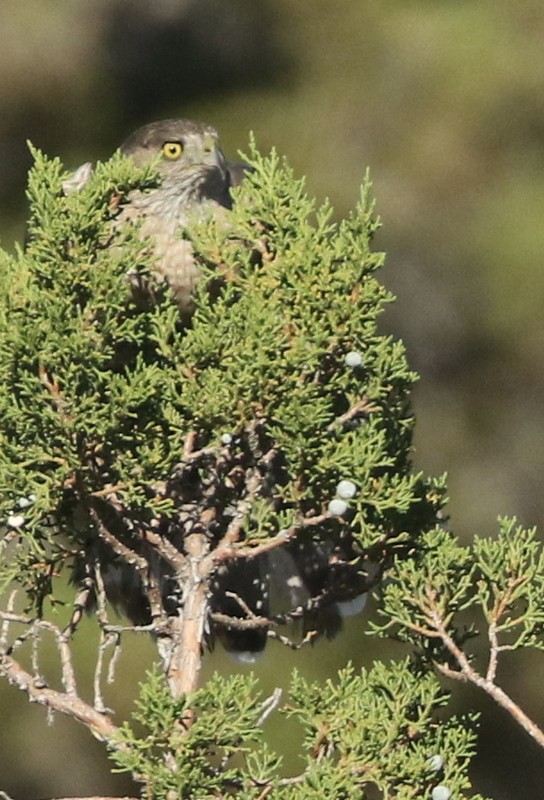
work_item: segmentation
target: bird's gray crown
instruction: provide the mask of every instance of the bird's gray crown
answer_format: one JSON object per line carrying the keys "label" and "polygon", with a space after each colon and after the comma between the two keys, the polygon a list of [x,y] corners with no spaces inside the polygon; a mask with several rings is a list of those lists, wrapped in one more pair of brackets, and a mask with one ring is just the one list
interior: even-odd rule
{"label": "bird's gray crown", "polygon": [[217,141],[217,131],[210,125],[185,119],[168,119],[150,123],[137,129],[120,147],[121,151],[127,155],[131,155],[141,149],[149,150],[150,154],[159,153],[165,142],[182,142],[185,136],[205,136],[212,137]]}

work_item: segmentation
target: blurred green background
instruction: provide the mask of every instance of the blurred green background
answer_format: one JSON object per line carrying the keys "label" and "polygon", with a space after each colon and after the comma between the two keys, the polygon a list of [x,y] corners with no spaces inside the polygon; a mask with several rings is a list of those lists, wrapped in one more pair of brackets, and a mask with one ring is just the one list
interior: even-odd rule
{"label": "blurred green background", "polygon": [[[524,525],[542,525],[544,449],[544,368],[541,353],[544,347],[544,6],[537,0],[352,1],[248,0],[2,0],[0,11],[0,235],[7,250],[24,235],[27,139],[71,167],[95,158],[105,159],[132,130],[148,121],[183,115],[216,124],[228,156],[245,147],[252,129],[262,150],[277,147],[320,200],[329,196],[341,217],[355,204],[366,165],[370,166],[383,227],[376,244],[389,255],[382,279],[399,299],[385,314],[383,327],[406,340],[411,365],[422,375],[414,396],[417,421],[415,464],[429,473],[449,472],[451,528],[463,538],[495,532],[497,514],[515,514]],[[72,721],[56,718],[49,728],[44,711],[3,685],[0,690],[0,788],[21,800],[72,794],[115,793],[130,788],[125,779],[111,777],[100,745]],[[477,790],[501,800],[520,800],[544,795],[544,755],[501,714],[483,704],[482,749],[472,771]],[[362,636],[359,617],[335,643],[322,643],[298,657],[272,645],[257,669],[268,689],[276,685],[295,662],[316,678],[331,674],[350,656],[357,665],[396,652]],[[544,722],[544,703],[536,658],[528,655],[522,662],[506,660],[500,678],[534,719]],[[122,655],[135,683],[153,654],[150,643],[139,639]],[[126,680],[111,689],[111,704],[128,710],[135,686]],[[238,668],[218,651],[209,658],[205,670]],[[92,626],[78,656],[88,669],[93,656]],[[457,699],[461,709],[480,699],[466,692]],[[287,749],[295,749],[296,728]]]}

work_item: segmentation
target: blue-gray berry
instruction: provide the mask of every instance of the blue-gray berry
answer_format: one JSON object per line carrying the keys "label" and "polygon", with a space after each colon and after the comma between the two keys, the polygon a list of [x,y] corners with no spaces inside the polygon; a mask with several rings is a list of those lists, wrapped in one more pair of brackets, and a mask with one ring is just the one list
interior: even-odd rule
{"label": "blue-gray berry", "polygon": [[32,505],[33,501],[30,496],[28,497],[23,496],[18,499],[17,504],[18,507],[23,509],[28,507]]}
{"label": "blue-gray berry", "polygon": [[348,509],[348,505],[343,499],[335,498],[329,502],[328,509],[330,513],[336,516],[343,516]]}
{"label": "blue-gray berry", "polygon": [[25,517],[22,515],[15,515],[13,514],[7,517],[7,525],[12,528],[19,528],[23,526],[25,522]]}
{"label": "blue-gray berry", "polygon": [[362,365],[363,360],[361,354],[357,351],[349,351],[345,356],[344,361],[346,365],[351,368],[356,368]]}
{"label": "blue-gray berry", "polygon": [[353,481],[347,479],[343,479],[337,484],[336,491],[338,497],[345,499],[350,499],[354,497],[357,491],[357,487]]}
{"label": "blue-gray berry", "polygon": [[435,754],[428,759],[428,765],[431,770],[435,771],[439,771],[443,767],[444,761],[443,757],[439,754]]}
{"label": "blue-gray berry", "polygon": [[431,796],[432,800],[450,800],[452,794],[451,790],[447,787],[443,785],[439,785],[434,787],[432,791]]}

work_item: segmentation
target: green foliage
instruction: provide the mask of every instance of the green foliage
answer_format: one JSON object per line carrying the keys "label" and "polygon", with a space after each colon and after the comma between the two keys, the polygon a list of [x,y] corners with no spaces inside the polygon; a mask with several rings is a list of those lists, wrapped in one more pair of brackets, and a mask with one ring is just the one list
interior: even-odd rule
{"label": "green foliage", "polygon": [[[119,346],[142,345],[152,336],[153,315],[137,315],[127,302],[126,272],[135,265],[144,273],[146,268],[142,245],[133,232],[113,234],[108,204],[114,192],[123,196],[136,185],[152,185],[151,171],[136,171],[131,163],[116,156],[106,165],[98,165],[92,181],[80,191],[65,197],[62,191],[63,172],[58,160],[49,161],[35,150],[36,165],[29,177],[28,195],[31,205],[28,248],[12,259],[2,252],[2,275],[7,287],[0,304],[0,372],[4,389],[0,398],[0,507],[3,520],[24,506],[25,523],[15,557],[2,562],[1,578],[5,583],[21,572],[31,581],[28,588],[47,587],[56,563],[62,556],[62,549],[50,550],[54,534],[63,523],[58,511],[67,488],[79,475],[96,489],[96,464],[110,444],[133,469],[139,468],[129,447],[135,440],[139,409],[160,392],[160,372],[154,364],[145,369],[141,356],[135,359],[134,368],[121,378],[114,358]],[[154,453],[153,424],[147,419],[149,439],[141,448]],[[100,480],[109,480],[108,470],[103,472]],[[110,248],[113,241],[123,246]]]}
{"label": "green foliage", "polygon": [[[28,188],[31,211],[28,249],[12,258],[2,254],[6,290],[0,304],[0,372],[5,390],[0,399],[0,517],[6,521],[24,502],[24,524],[17,530],[20,546],[1,574],[5,583],[18,574],[39,598],[50,589],[52,576],[70,552],[70,545],[93,528],[85,517],[74,517],[73,497],[100,493],[112,486],[127,513],[145,520],[173,513],[170,500],[155,490],[176,470],[187,434],[196,433],[199,446],[220,449],[221,435],[228,433],[242,450],[256,425],[280,455],[282,467],[273,490],[275,503],[258,502],[248,511],[243,536],[265,539],[302,517],[324,513],[340,478],[354,480],[358,489],[345,520],[329,525],[329,536],[347,529],[363,549],[410,541],[432,523],[442,495],[442,483],[411,474],[410,453],[413,422],[408,399],[414,376],[407,367],[403,346],[377,331],[377,318],[389,296],[373,275],[384,259],[370,249],[377,226],[367,178],[357,210],[344,222],[332,223],[330,207],[317,208],[275,153],[264,159],[253,146],[249,157],[256,170],[237,193],[237,204],[228,225],[205,226],[194,232],[196,255],[206,276],[197,293],[197,308],[191,327],[181,328],[176,307],[167,290],[157,287],[157,302],[140,308],[131,297],[126,273],[153,281],[147,252],[135,229],[112,224],[115,209],[132,188],[151,186],[156,179],[152,168],[140,172],[119,155],[99,166],[81,190],[64,196],[62,166],[37,153]],[[344,360],[349,352],[360,354],[361,366],[349,367]]]}
{"label": "green foliage", "polygon": [[[340,672],[336,682],[328,681],[324,684],[309,684],[296,676],[293,686],[294,707],[290,712],[300,718],[306,731],[307,765],[307,786],[300,786],[288,797],[361,797],[361,791],[375,785],[385,797],[414,798],[427,797],[433,785],[442,784],[448,786],[453,795],[470,785],[466,773],[469,760],[474,751],[475,739],[472,720],[451,718],[445,723],[439,721],[435,713],[447,703],[447,696],[432,674],[416,670],[407,661],[396,664],[386,665],[378,663],[370,670],[362,670],[358,675],[350,666]],[[429,760],[436,755],[441,756],[441,767],[434,771]],[[329,795],[327,789],[333,785],[336,793]]]}
{"label": "green foliage", "polygon": [[[122,726],[119,739],[126,747],[112,751],[112,757],[119,771],[129,771],[147,785],[146,796],[166,800],[173,791],[176,798],[214,798],[220,792],[248,785],[254,769],[261,779],[267,780],[278,763],[278,758],[269,758],[262,744],[259,753],[252,753],[253,744],[261,737],[258,722],[262,712],[255,681],[243,675],[227,679],[214,676],[204,689],[195,692],[193,696],[174,700],[160,672],[156,670],[149,674],[147,682],[143,684],[134,719],[145,734],[136,735],[128,723]],[[242,756],[250,766],[250,774],[246,775],[242,765]]]}
{"label": "green foliage", "polygon": [[265,706],[256,692],[254,679],[239,676],[226,680],[216,677],[190,698],[174,701],[157,671],[151,673],[142,688],[135,720],[143,730],[136,736],[131,725],[123,725],[120,740],[125,747],[111,752],[118,769],[134,773],[146,786],[147,797],[157,800],[207,798],[231,792],[242,798],[258,798],[266,787],[266,797],[320,800],[324,797],[359,798],[376,788],[382,797],[410,799],[429,797],[433,786],[446,785],[454,796],[471,785],[466,772],[475,747],[474,718],[439,720],[438,712],[446,706],[448,697],[431,674],[413,670],[407,661],[397,664],[381,665],[356,673],[350,666],[340,672],[336,681],[328,680],[325,685],[309,683],[295,674],[289,699],[284,709],[288,718],[297,717],[305,730],[300,774],[289,778],[281,777],[279,760],[264,744],[260,718]]}
{"label": "green foliage", "polygon": [[[243,498],[246,510],[239,539],[263,542],[283,529],[318,516],[314,537],[353,546],[355,555],[386,562],[396,550],[415,553],[399,565],[395,581],[385,591],[385,606],[401,636],[420,642],[408,619],[425,619],[414,597],[424,597],[430,582],[446,615],[469,607],[473,574],[469,553],[441,530],[430,530],[443,497],[443,482],[411,473],[412,416],[408,396],[415,377],[407,367],[403,345],[378,332],[377,319],[389,297],[374,275],[384,258],[370,249],[377,225],[367,177],[357,209],[347,220],[333,224],[329,206],[317,208],[275,153],[264,159],[253,146],[249,158],[255,170],[238,192],[229,223],[207,222],[189,232],[202,273],[192,325],[184,327],[167,289],[156,286],[157,302],[138,306],[129,289],[128,273],[153,282],[147,247],[133,228],[122,229],[113,222],[116,209],[133,187],[153,186],[153,169],[138,172],[120,156],[99,166],[81,191],[64,196],[62,167],[38,154],[28,189],[32,206],[28,249],[12,258],[2,255],[7,291],[0,307],[0,371],[6,390],[0,399],[0,512],[7,528],[1,577],[5,583],[16,580],[40,607],[64,561],[70,561],[94,528],[80,500],[112,491],[128,521],[176,520],[176,497],[160,490],[176,473],[189,434],[205,457],[199,466],[215,511]],[[285,724],[294,716],[306,731],[301,773],[288,778],[280,773],[280,760],[263,741],[262,728],[268,707],[249,678],[213,679],[201,690],[176,700],[157,670],[143,686],[133,725],[124,724],[110,747],[116,768],[140,779],[149,800],[237,795],[242,800],[263,798],[360,798],[367,792],[404,799],[428,796],[439,784],[456,794],[468,787],[467,767],[474,748],[473,718],[441,720],[447,698],[434,677],[405,663],[355,673],[350,667],[323,687],[294,677]],[[246,482],[240,495],[223,497],[215,482],[222,455],[238,449],[248,458],[250,475],[263,443],[276,458],[265,491],[252,497]],[[498,590],[492,578],[499,557],[491,547],[481,545],[479,599],[489,604]],[[341,478],[353,481],[357,490],[344,515],[326,512]],[[513,549],[508,563],[523,571],[535,555],[529,541],[525,550]],[[536,629],[525,630],[525,643]]]}
{"label": "green foliage", "polygon": [[421,551],[412,558],[396,564],[392,571],[391,581],[384,588],[382,614],[386,621],[379,630],[390,633],[417,646],[437,660],[448,660],[451,656],[444,647],[444,633],[459,645],[474,635],[473,625],[486,625],[492,636],[491,645],[496,652],[516,650],[525,647],[543,649],[544,597],[544,548],[536,538],[536,529],[526,530],[516,524],[516,519],[500,519],[500,533],[495,539],[476,537],[471,547],[461,547],[452,533],[439,529],[423,534]]}

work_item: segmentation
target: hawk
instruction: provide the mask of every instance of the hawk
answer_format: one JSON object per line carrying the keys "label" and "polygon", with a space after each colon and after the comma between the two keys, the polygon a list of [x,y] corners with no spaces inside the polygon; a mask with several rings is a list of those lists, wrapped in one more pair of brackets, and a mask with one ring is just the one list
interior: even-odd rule
{"label": "hawk", "polygon": [[[231,188],[239,184],[249,168],[245,163],[230,163],[219,148],[217,131],[210,125],[185,119],[169,119],[148,124],[138,129],[119,148],[140,167],[156,160],[161,180],[156,188],[131,191],[115,218],[115,225],[138,221],[140,234],[150,243],[154,278],[167,283],[176,299],[182,320],[188,322],[193,311],[193,291],[200,277],[191,242],[181,234],[191,223],[208,218],[227,219],[232,203]],[[345,588],[338,593],[333,584],[338,582],[331,564],[339,558],[329,546],[301,547],[292,544],[289,552],[250,559],[225,565],[217,574],[210,589],[210,610],[232,617],[245,617],[248,613],[261,618],[270,614],[270,584],[275,585],[291,607],[310,600],[308,618],[313,629],[331,636],[338,631],[342,614],[347,612],[352,596],[365,590],[361,587],[344,598]],[[119,565],[115,556],[101,543],[92,545],[94,558],[98,555],[108,597],[137,625],[150,623],[150,609],[138,578],[128,564]],[[216,632],[227,650],[245,660],[251,660],[264,649],[267,637],[265,628],[218,628]],[[176,591],[175,580],[164,567],[150,560],[150,569],[156,569],[163,588],[163,603],[170,613],[175,613]],[[63,185],[66,193],[77,190],[86,182],[92,168],[86,163]],[[311,600],[328,592],[330,601],[321,608],[312,605]],[[82,578],[85,563],[75,566],[74,579]],[[129,275],[134,293],[146,287],[135,286],[133,276]],[[241,599],[242,604],[233,599],[233,595]],[[340,558],[345,564],[346,553]]]}
{"label": "hawk", "polygon": [[145,125],[132,134],[120,147],[122,153],[132,158],[136,165],[141,166],[159,157],[158,168],[162,181],[157,188],[144,192],[136,190],[130,193],[128,204],[124,206],[118,218],[119,222],[136,219],[143,220],[140,230],[143,236],[150,236],[153,242],[152,259],[156,278],[166,281],[174,295],[183,318],[190,317],[193,310],[192,294],[199,277],[199,271],[194,261],[192,245],[188,240],[180,237],[180,232],[193,222],[209,218],[223,219],[232,205],[231,188],[240,184],[248,165],[228,162],[219,147],[217,131],[211,125],[184,119],[170,119]]}
{"label": "hawk", "polygon": [[[182,318],[187,322],[194,309],[192,294],[199,277],[199,271],[194,261],[192,244],[180,235],[191,223],[211,218],[226,219],[232,206],[231,188],[240,184],[249,168],[244,162],[228,162],[219,146],[217,131],[210,125],[186,119],[169,119],[150,123],[139,128],[120,145],[119,151],[132,159],[137,166],[143,166],[155,160],[161,181],[153,190],[132,190],[115,219],[116,226],[133,220],[139,223],[142,237],[149,237],[152,242],[152,256],[154,276],[157,281],[165,281],[169,286],[178,304]],[[92,172],[92,164],[88,162],[79,167],[63,184],[65,195],[77,191],[87,182]],[[136,294],[143,288],[132,284]]]}

